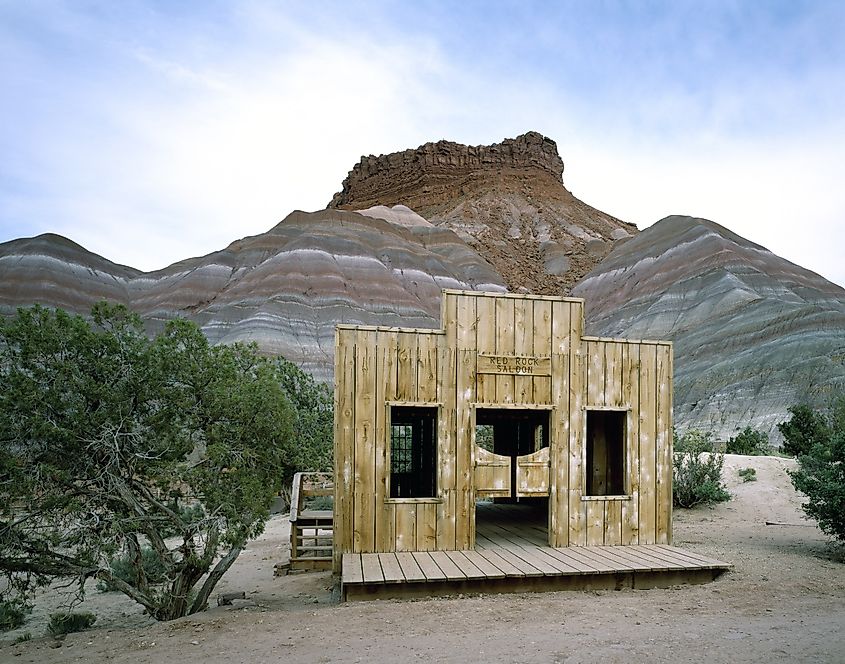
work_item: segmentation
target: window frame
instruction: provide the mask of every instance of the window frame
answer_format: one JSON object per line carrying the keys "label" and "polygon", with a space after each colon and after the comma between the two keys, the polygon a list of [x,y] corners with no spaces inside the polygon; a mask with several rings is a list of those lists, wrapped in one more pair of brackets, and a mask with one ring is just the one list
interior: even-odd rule
{"label": "window frame", "polygon": [[[631,443],[632,419],[633,414],[630,406],[597,406],[589,405],[583,407],[582,452],[582,460],[583,476],[581,501],[588,501],[631,500],[633,496],[631,491],[632,479],[632,458],[633,447]],[[611,412],[624,413],[622,420],[622,452],[623,456],[621,473],[622,487],[622,493],[594,494],[588,493],[590,469],[588,463],[589,430],[588,423],[590,412]]]}
{"label": "window frame", "polygon": [[[384,436],[385,454],[385,466],[384,470],[385,492],[384,502],[396,504],[420,504],[443,503],[440,493],[441,480],[439,447],[440,437],[440,423],[442,419],[442,403],[436,402],[422,402],[388,401],[385,405],[385,432]],[[407,497],[392,497],[392,454],[393,408],[425,409],[434,411],[434,419],[432,431],[434,486],[434,496]]]}

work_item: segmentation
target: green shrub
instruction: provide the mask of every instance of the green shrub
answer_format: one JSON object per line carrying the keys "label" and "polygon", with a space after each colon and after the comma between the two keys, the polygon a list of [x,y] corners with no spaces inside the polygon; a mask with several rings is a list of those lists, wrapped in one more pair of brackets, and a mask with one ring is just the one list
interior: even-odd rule
{"label": "green shrub", "polygon": [[830,432],[828,424],[824,415],[814,410],[805,404],[798,404],[787,409],[791,416],[790,420],[777,424],[778,429],[785,439],[782,448],[783,452],[795,456],[809,453],[815,442],[828,438]]}
{"label": "green shrub", "polygon": [[[294,437],[294,409],[284,390],[276,363],[259,355],[256,345],[212,345],[193,322],[172,319],[154,339],[149,338],[139,317],[122,306],[102,302],[92,307],[90,319],[43,307],[19,309],[16,318],[0,317],[0,582],[0,593],[28,596],[54,579],[79,584],[81,596],[90,576],[113,581],[156,620],[169,620],[198,612],[248,542],[263,532],[273,497],[301,466],[301,437]],[[146,583],[140,553],[136,553],[136,586],[117,580],[107,562],[140,543],[149,543],[160,555],[176,594]],[[323,385],[318,413],[322,433],[316,454],[331,468],[332,392]],[[184,495],[189,506],[199,502],[212,517],[186,523],[166,505]],[[162,541],[160,533],[168,520],[180,533],[178,541]],[[10,506],[25,505],[26,518],[15,518]],[[297,419],[298,431],[308,431],[308,421]],[[191,605],[185,599],[195,586],[199,590]]]}
{"label": "green shrub", "polygon": [[0,602],[0,631],[8,631],[19,627],[24,624],[27,615],[32,608],[20,601],[12,600],[4,600]]}
{"label": "green shrub", "polygon": [[688,508],[700,504],[710,504],[727,501],[731,498],[722,481],[722,471],[725,455],[714,451],[713,438],[711,433],[692,430],[679,437],[675,436],[673,460],[673,503],[677,506]]}
{"label": "green shrub", "polygon": [[768,455],[771,451],[771,447],[769,443],[768,436],[765,432],[755,430],[750,427],[746,427],[743,431],[728,440],[726,447],[726,452],[730,454],[755,455]]}
{"label": "green shrub", "polygon": [[744,483],[755,481],[757,480],[756,469],[748,467],[748,468],[739,469],[738,474],[742,479]]}
{"label": "green shrub", "polygon": [[799,468],[789,473],[795,488],[805,494],[809,500],[801,506],[806,514],[816,520],[821,530],[827,534],[845,543],[845,426],[836,428],[830,436],[815,443],[807,453],[798,457]]}
{"label": "green shrub", "polygon": [[333,496],[316,496],[306,498],[304,508],[310,510],[332,510],[334,503]]}
{"label": "green shrub", "polygon": [[[151,547],[142,547],[141,552],[141,564],[148,583],[154,585],[167,582],[167,570],[158,554]],[[111,572],[114,576],[131,585],[136,585],[137,569],[132,557],[127,553],[110,561]],[[102,579],[97,584],[97,589],[102,592],[108,592],[118,590],[110,583]]]}
{"label": "green shrub", "polygon": [[31,632],[27,631],[20,635],[14,639],[13,644],[17,644],[32,640],[32,636]]}
{"label": "green shrub", "polygon": [[87,612],[61,612],[51,614],[47,629],[50,635],[55,636],[77,632],[90,628],[96,622],[96,617],[93,613]]}
{"label": "green shrub", "polygon": [[692,453],[699,454],[702,452],[711,452],[715,450],[715,445],[712,432],[693,429],[687,431],[681,437],[673,428],[673,448],[675,453]]}

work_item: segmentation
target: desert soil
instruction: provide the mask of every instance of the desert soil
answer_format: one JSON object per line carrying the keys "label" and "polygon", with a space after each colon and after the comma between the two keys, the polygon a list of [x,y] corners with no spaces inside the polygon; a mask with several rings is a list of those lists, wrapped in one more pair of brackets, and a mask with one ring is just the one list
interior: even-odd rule
{"label": "desert soil", "polygon": [[[2,636],[0,662],[123,662],[127,663],[244,662],[582,662],[623,663],[642,662],[845,662],[845,567],[841,551],[830,546],[822,533],[801,515],[801,498],[793,490],[785,471],[794,462],[774,457],[726,456],[725,478],[734,500],[714,507],[675,511],[674,544],[732,563],[735,569],[709,584],[668,589],[463,596],[412,601],[339,602],[330,573],[306,573],[274,578],[273,566],[287,557],[288,519],[274,516],[262,538],[251,544],[219,585],[218,592],[245,591],[247,599],[168,623],[156,624],[120,594],[91,591],[78,609],[97,613],[96,627],[58,641],[44,635],[47,616],[69,597],[58,588],[44,592],[26,626]],[[743,484],[736,473],[742,467],[755,467],[759,480]],[[34,639],[17,645],[10,642],[27,630]],[[767,520],[790,525],[766,525]]]}

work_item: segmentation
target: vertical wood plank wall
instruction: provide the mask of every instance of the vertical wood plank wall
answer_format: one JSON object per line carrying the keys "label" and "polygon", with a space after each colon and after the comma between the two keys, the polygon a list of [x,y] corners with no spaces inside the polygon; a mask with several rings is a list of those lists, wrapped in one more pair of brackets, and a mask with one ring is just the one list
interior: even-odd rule
{"label": "vertical wood plank wall", "polygon": [[[441,311],[442,331],[362,326],[338,326],[336,335],[335,394],[335,567],[339,568],[340,553],[470,549],[475,543],[474,443],[475,407],[530,407],[550,409],[549,490],[549,543],[554,546],[667,543],[671,541],[671,497],[672,347],[669,342],[633,341],[583,336],[583,300],[444,290]],[[433,499],[393,500],[389,498],[390,406],[400,404],[437,406],[437,496]],[[626,495],[612,498],[585,497],[585,441],[588,410],[618,410],[625,413]],[[537,376],[479,373],[479,353],[506,356],[550,357],[551,376]]]}
{"label": "vertical wood plank wall", "polygon": [[[672,478],[671,447],[672,405],[672,347],[670,342],[624,340],[582,337],[586,359],[586,410],[617,410],[625,413],[625,437],[626,451],[625,496],[609,498],[578,496],[586,526],[578,534],[585,539],[576,544],[598,545],[671,543]],[[582,457],[582,463],[586,463],[583,437],[576,446]],[[581,436],[586,436],[586,422],[581,422]]]}

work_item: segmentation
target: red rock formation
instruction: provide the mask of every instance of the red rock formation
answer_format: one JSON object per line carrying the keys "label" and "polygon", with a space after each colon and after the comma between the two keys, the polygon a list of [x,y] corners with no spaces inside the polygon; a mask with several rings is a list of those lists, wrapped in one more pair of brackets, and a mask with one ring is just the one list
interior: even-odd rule
{"label": "red rock formation", "polygon": [[563,164],[554,141],[535,132],[488,146],[469,146],[447,141],[426,144],[418,148],[388,155],[362,157],[344,181],[342,190],[333,197],[329,207],[352,210],[380,206],[406,205],[436,225],[450,228],[494,265],[504,277],[511,290],[547,294],[567,294],[571,286],[609,252],[616,241],[636,235],[637,228],[589,206],[573,196],[562,184]]}
{"label": "red rock formation", "polygon": [[345,209],[364,208],[382,204],[393,205],[400,202],[418,212],[424,213],[437,204],[450,203],[454,197],[455,179],[481,171],[492,172],[515,169],[524,172],[535,170],[546,171],[555,181],[561,181],[564,166],[554,141],[535,132],[530,132],[514,139],[506,139],[501,143],[488,146],[469,146],[447,141],[425,144],[417,148],[387,155],[362,157],[344,181],[342,191],[335,194],[328,207]]}

